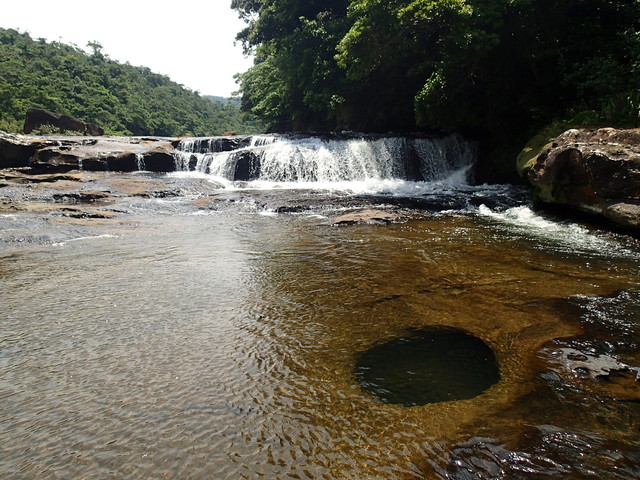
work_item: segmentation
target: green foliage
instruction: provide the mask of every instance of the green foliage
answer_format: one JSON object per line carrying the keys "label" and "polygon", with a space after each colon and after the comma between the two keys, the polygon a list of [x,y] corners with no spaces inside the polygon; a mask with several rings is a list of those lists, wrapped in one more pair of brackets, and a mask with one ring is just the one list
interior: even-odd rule
{"label": "green foliage", "polygon": [[522,177],[526,176],[529,170],[534,166],[538,156],[550,147],[554,139],[563,132],[567,130],[568,125],[564,122],[555,122],[545,127],[531,138],[516,158],[516,169],[519,176]]}
{"label": "green foliage", "polygon": [[31,135],[51,136],[54,135],[77,136],[83,135],[83,133],[76,131],[71,131],[53,126],[45,124],[33,130],[30,134]]}
{"label": "green foliage", "polygon": [[57,42],[47,43],[43,39],[33,40],[28,34],[0,28],[0,130],[15,132],[21,131],[26,110],[31,107],[40,108],[77,117],[83,121],[101,125],[108,134],[173,136],[194,135],[198,136],[215,135],[227,131],[242,133],[258,133],[265,129],[256,119],[245,119],[236,103],[212,101],[172,81],[168,77],[154,73],[147,68],[115,62],[102,53],[102,46],[96,42],[88,42],[92,53],[88,54],[76,47]]}
{"label": "green foliage", "polygon": [[243,108],[258,115],[274,129],[324,129],[393,130],[421,128],[460,132],[481,139],[486,150],[493,150],[506,143],[517,144],[524,136],[556,120],[571,119],[581,112],[592,111],[601,122],[610,126],[640,126],[640,3],[636,0],[332,0],[234,0],[232,5],[247,22],[247,28],[237,36],[247,49],[257,52],[255,66],[239,77]]}
{"label": "green foliage", "polygon": [[274,130],[315,130],[338,124],[339,111],[338,107],[345,96],[343,89],[347,77],[335,60],[336,46],[348,28],[346,16],[347,0],[264,0],[257,2],[236,0],[232,4],[249,23],[248,27],[238,35],[246,50],[256,49],[254,66],[239,77],[242,95],[242,109],[260,117]]}

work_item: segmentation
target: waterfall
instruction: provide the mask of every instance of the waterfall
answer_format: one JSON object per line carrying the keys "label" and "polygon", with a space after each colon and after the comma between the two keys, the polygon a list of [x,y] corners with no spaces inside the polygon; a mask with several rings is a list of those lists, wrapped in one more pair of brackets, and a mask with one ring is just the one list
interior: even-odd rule
{"label": "waterfall", "polygon": [[144,157],[144,155],[139,153],[135,153],[137,169],[139,171],[144,171],[146,168]]}
{"label": "waterfall", "polygon": [[232,137],[192,138],[182,140],[176,150],[176,169],[180,171],[195,171],[232,181],[260,181],[286,183],[327,183],[381,180],[397,180],[434,182],[443,181],[458,173],[463,182],[468,181],[467,175],[476,158],[476,152],[473,144],[456,135],[439,138],[426,138],[371,136],[342,138],[338,137],[298,137],[270,135],[244,137]]}

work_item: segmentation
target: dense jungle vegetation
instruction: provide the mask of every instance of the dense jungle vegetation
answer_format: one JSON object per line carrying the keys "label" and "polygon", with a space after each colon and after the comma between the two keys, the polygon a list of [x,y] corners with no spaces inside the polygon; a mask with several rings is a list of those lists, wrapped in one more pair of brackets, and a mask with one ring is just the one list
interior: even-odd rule
{"label": "dense jungle vegetation", "polygon": [[462,133],[477,138],[492,155],[511,157],[536,130],[551,124],[634,126],[639,124],[640,92],[640,2],[636,0],[232,0],[232,6],[248,24],[238,37],[247,51],[255,52],[254,66],[240,77],[243,109],[255,113],[274,130],[324,130],[401,131],[420,129]]}
{"label": "dense jungle vegetation", "polygon": [[28,34],[0,28],[0,131],[21,132],[27,108],[34,107],[75,116],[83,121],[101,125],[108,134],[174,136],[192,135],[199,136],[216,135],[226,131],[241,133],[257,133],[265,130],[258,120],[245,120],[236,102],[226,102],[216,97],[206,98],[172,81],[166,76],[154,73],[147,68],[134,66],[113,61],[103,54],[98,43],[92,42],[88,45],[92,50],[91,55],[76,47],[57,42],[49,43],[42,39],[33,40]]}

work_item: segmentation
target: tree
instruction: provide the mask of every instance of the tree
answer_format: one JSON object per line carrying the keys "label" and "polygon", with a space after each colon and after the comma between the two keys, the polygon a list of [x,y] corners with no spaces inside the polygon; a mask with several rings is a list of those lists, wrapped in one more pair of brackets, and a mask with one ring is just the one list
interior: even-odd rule
{"label": "tree", "polygon": [[257,51],[255,68],[240,77],[243,107],[263,116],[274,128],[306,126],[374,130],[420,128],[462,132],[479,137],[503,137],[587,110],[611,124],[637,124],[640,76],[638,66],[640,19],[638,0],[358,0],[329,2],[288,0],[235,0],[232,5],[249,24],[238,36],[247,49]]}
{"label": "tree", "polygon": [[238,36],[246,51],[255,50],[255,64],[251,69],[240,76],[243,109],[258,115],[270,124],[272,130],[312,130],[323,129],[337,122],[336,107],[344,97],[341,90],[346,78],[345,74],[338,66],[335,57],[337,44],[349,25],[345,21],[347,0],[319,1],[283,0],[245,1],[237,0],[232,4],[248,22],[248,26]]}
{"label": "tree", "polygon": [[57,42],[33,41],[27,33],[0,29],[0,130],[20,131],[27,108],[37,107],[78,117],[84,121],[101,125],[109,134],[160,135],[172,136],[193,135],[207,136],[233,130],[240,133],[254,133],[264,131],[260,123],[253,120],[245,123],[237,106],[227,107],[217,102],[212,102],[172,81],[168,77],[154,73],[147,68],[121,64],[110,59],[102,53],[102,47],[96,40],[87,44],[93,51],[89,55],[76,47]]}

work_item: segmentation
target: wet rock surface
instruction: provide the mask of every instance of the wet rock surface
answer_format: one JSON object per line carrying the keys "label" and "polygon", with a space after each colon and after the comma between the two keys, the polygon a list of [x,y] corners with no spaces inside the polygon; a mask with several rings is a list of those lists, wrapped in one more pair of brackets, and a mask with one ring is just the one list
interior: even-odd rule
{"label": "wet rock surface", "polygon": [[0,213],[28,213],[42,215],[49,220],[59,222],[61,218],[73,218],[79,223],[95,224],[95,218],[107,221],[125,221],[132,206],[132,199],[167,199],[187,196],[202,197],[218,190],[221,186],[213,182],[193,180],[186,182],[177,179],[149,174],[129,175],[104,172],[71,171],[63,173],[37,173],[32,168],[0,170]]}
{"label": "wet rock surface", "polygon": [[[640,402],[640,356],[638,352],[640,333],[640,326],[637,322],[637,309],[630,306],[636,305],[638,291],[622,291],[610,297],[579,299],[585,311],[582,315],[584,333],[581,335],[556,339],[544,345],[541,352],[542,357],[546,363],[546,376],[551,379],[562,382],[587,393],[622,401],[631,401]],[[622,310],[626,304],[626,309],[631,308],[631,312]]]}
{"label": "wet rock surface", "polygon": [[[64,172],[73,170],[129,172],[137,171],[164,172],[176,171],[176,147],[185,139],[165,137],[64,136],[51,136],[43,137],[5,133],[0,131],[0,168],[30,167],[41,172]],[[188,139],[194,153],[213,148],[219,152],[235,150],[247,146],[250,141],[251,136],[239,136],[235,137],[219,137],[204,139]],[[238,161],[237,180],[251,180],[260,166],[253,157],[240,157]],[[190,162],[187,166],[191,168],[195,167]]]}
{"label": "wet rock surface", "polygon": [[255,152],[238,152],[233,155],[235,162],[235,166],[233,170],[232,181],[249,181],[258,179],[260,175],[260,167],[261,163],[260,158]]}
{"label": "wet rock surface", "polygon": [[554,368],[555,373],[564,377],[566,382],[570,382],[577,387],[587,391],[619,400],[627,400],[640,401],[640,369],[619,361],[616,357],[603,353],[599,353],[592,347],[581,348],[560,347],[556,348],[547,348],[547,353]]}
{"label": "wet rock surface", "polygon": [[362,223],[375,224],[383,224],[398,221],[404,218],[402,214],[396,211],[389,210],[369,209],[361,209],[334,217],[332,220],[332,225],[350,225]]}
{"label": "wet rock surface", "polygon": [[640,231],[640,129],[620,130],[607,128],[594,131],[576,130],[569,130],[558,137],[538,156],[533,166],[528,173],[528,180],[534,188],[534,195],[542,202],[570,207],[586,212],[596,214],[618,225]]}
{"label": "wet rock surface", "polygon": [[[522,426],[521,431],[514,431],[514,439],[506,443],[494,438],[474,437],[456,446],[452,449],[450,462],[443,475],[449,480],[503,479],[515,480],[535,478],[554,479],[569,478],[573,480],[600,479],[630,480],[637,478],[640,455],[633,446],[620,442],[606,440],[599,436],[589,432],[562,428],[554,425]],[[575,461],[576,452],[586,452],[579,463]]]}

